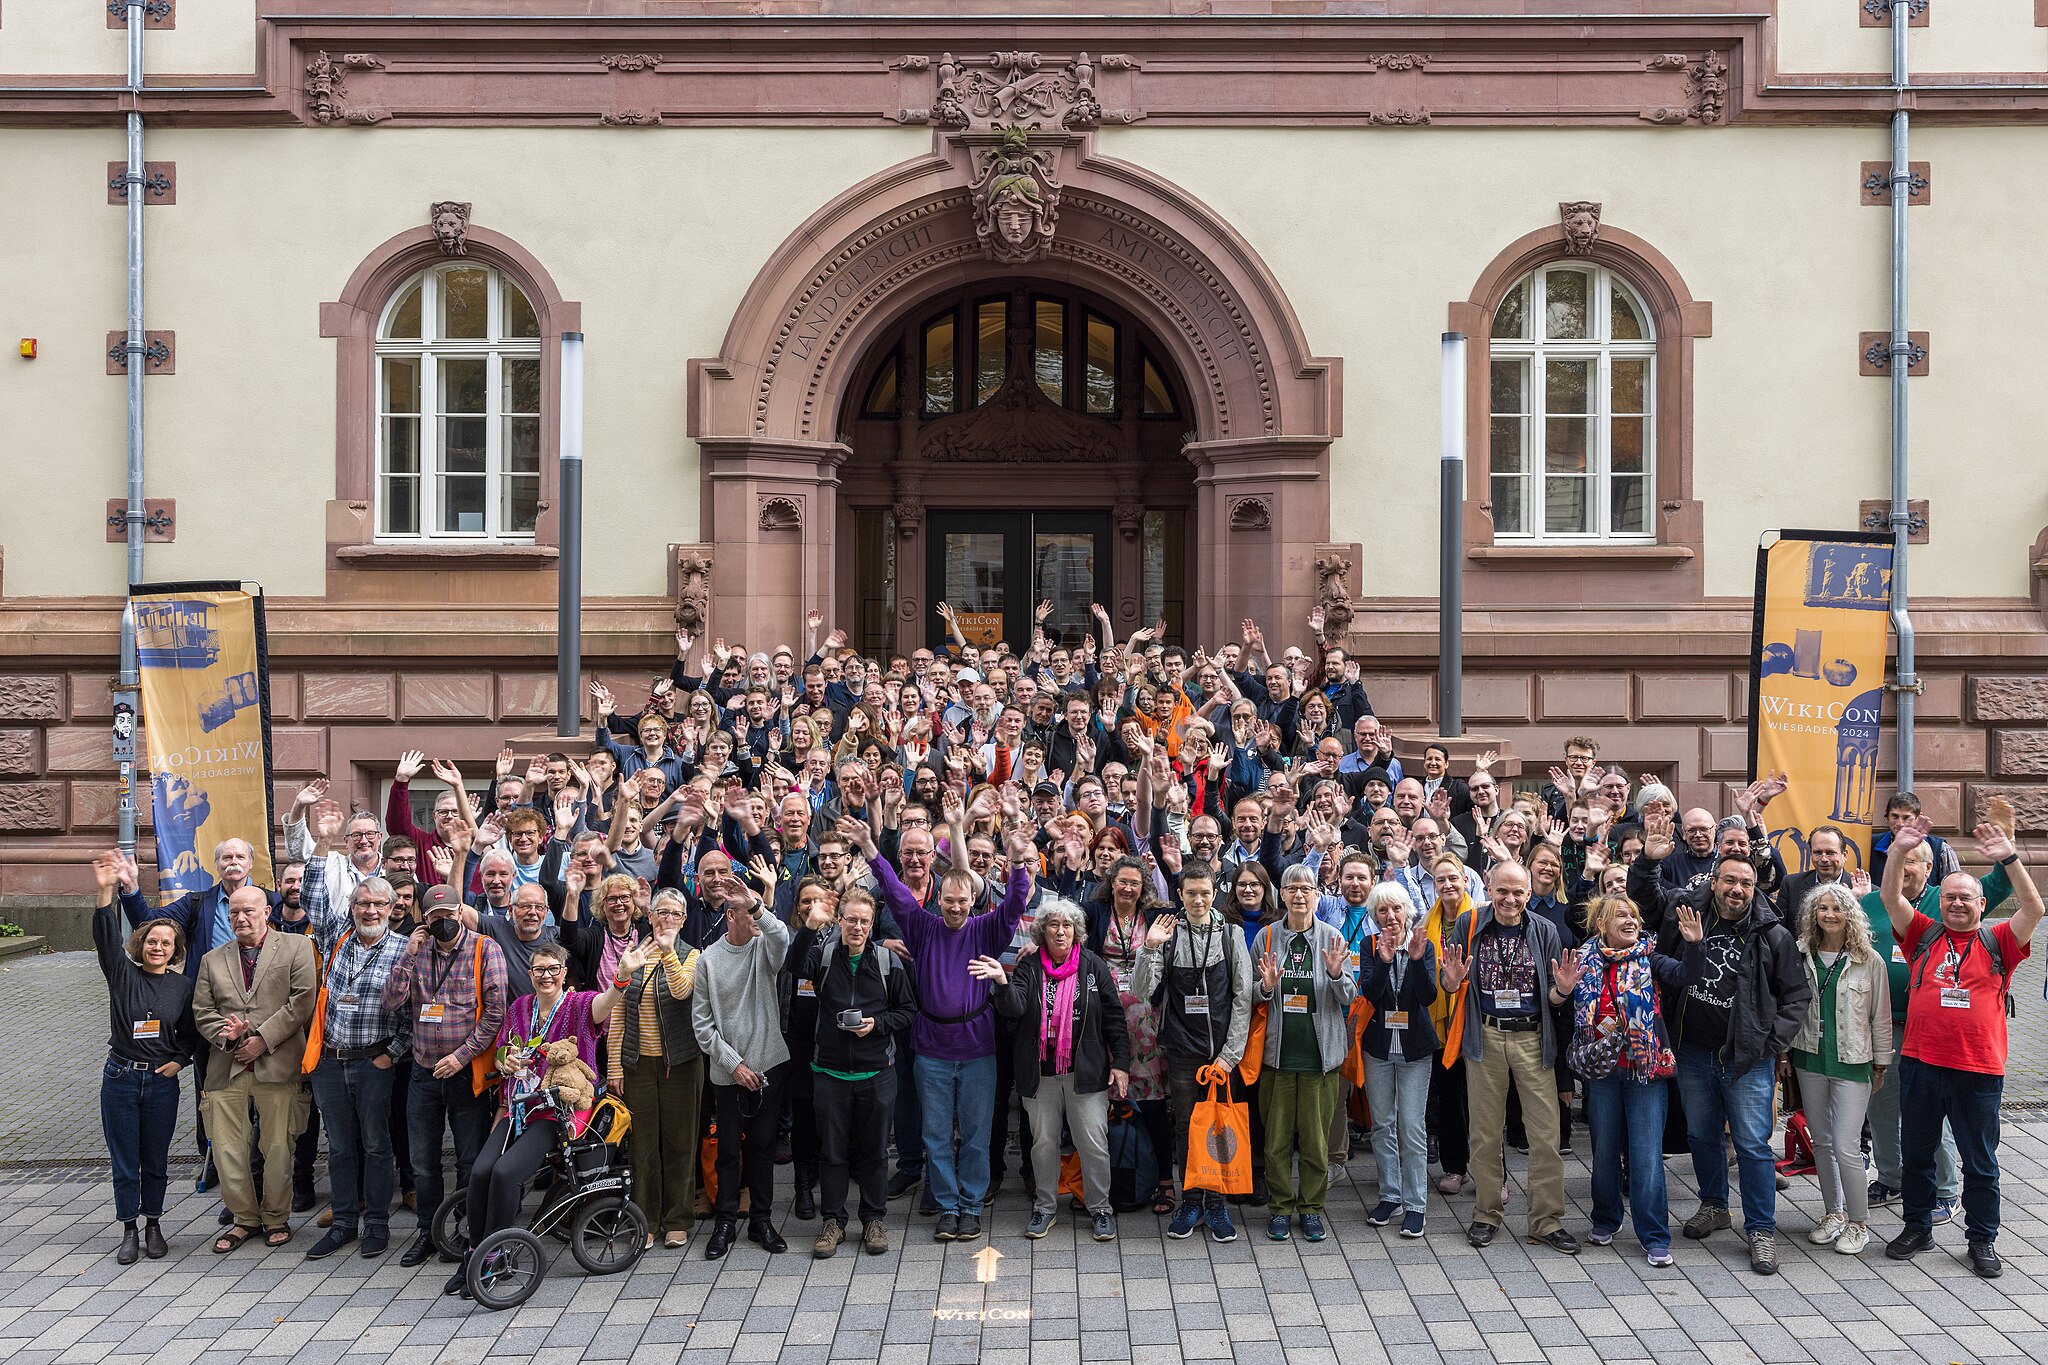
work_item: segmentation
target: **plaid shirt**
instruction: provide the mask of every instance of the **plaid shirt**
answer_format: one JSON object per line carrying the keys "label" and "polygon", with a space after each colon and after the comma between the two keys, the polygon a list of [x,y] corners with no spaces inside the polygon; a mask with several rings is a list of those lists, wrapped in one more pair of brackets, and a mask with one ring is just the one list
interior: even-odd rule
{"label": "plaid shirt", "polygon": [[371,876],[383,876],[381,868],[365,873],[359,872],[345,855],[335,852],[307,860],[301,890],[303,908],[313,927],[316,945],[323,958],[330,952],[341,934],[350,928],[350,904],[355,888]]}
{"label": "plaid shirt", "polygon": [[[462,1065],[495,1049],[509,1002],[507,968],[501,948],[466,928],[446,953],[433,944],[419,954],[405,953],[391,970],[383,991],[385,1008],[408,1013],[412,1019],[413,1054],[416,1064],[430,1068],[451,1055]],[[479,945],[483,951],[481,1000],[473,964]],[[438,1020],[420,1017],[422,1009],[439,1004],[442,1017]]]}
{"label": "plaid shirt", "polygon": [[387,1039],[392,1058],[402,1057],[412,1045],[411,1015],[407,1009],[386,1007],[384,991],[391,974],[405,955],[406,939],[388,932],[374,946],[365,944],[353,934],[331,956],[323,958],[327,994],[323,1028],[323,1049],[362,1049]]}

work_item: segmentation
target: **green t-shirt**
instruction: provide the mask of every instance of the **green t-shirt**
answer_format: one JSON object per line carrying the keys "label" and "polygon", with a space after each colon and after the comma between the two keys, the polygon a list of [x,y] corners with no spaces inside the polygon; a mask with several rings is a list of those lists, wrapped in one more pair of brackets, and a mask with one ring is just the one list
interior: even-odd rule
{"label": "green t-shirt", "polygon": [[1849,963],[1848,954],[1822,954],[1817,961],[1819,988],[1817,993],[1821,1015],[1821,1025],[1819,1051],[1815,1053],[1793,1050],[1792,1060],[1795,1067],[1821,1076],[1868,1083],[1872,1078],[1873,1068],[1871,1062],[1847,1063],[1840,1059],[1837,1003],[1839,982]]}
{"label": "green t-shirt", "polygon": [[1315,1027],[1315,956],[1311,934],[1293,933],[1281,927],[1275,931],[1280,939],[1281,979],[1273,1005],[1281,1014],[1281,1045],[1278,1069],[1290,1072],[1320,1073],[1324,1070]]}

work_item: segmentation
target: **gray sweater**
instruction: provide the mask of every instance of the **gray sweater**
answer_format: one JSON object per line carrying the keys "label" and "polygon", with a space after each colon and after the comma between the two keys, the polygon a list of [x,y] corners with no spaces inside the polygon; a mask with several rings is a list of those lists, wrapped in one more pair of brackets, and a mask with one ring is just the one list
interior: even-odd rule
{"label": "gray sweater", "polygon": [[791,930],[775,915],[767,912],[758,919],[760,933],[742,948],[723,935],[700,951],[693,994],[692,1022],[713,1085],[734,1085],[734,1068],[741,1063],[762,1074],[790,1059],[779,1012],[777,977],[792,940]]}

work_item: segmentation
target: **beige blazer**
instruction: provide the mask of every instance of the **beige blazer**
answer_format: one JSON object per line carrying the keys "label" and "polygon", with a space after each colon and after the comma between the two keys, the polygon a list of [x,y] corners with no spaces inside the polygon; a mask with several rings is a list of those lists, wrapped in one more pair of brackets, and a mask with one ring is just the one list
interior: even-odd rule
{"label": "beige blazer", "polygon": [[233,939],[209,951],[202,960],[195,984],[193,1011],[199,1031],[212,1045],[202,1085],[209,1089],[227,1084],[241,1067],[232,1056],[234,1044],[223,1041],[222,1030],[230,1019],[247,1019],[264,1038],[268,1050],[253,1063],[254,1079],[260,1083],[298,1081],[317,991],[319,973],[317,951],[309,938],[271,928],[264,939],[251,987],[244,988],[239,955],[241,946]]}

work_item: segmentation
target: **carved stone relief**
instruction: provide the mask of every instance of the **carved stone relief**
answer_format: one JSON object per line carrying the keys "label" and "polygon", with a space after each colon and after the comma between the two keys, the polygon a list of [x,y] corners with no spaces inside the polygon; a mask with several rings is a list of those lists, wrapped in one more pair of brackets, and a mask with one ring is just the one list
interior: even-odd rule
{"label": "carved stone relief", "polygon": [[1724,121],[1729,65],[1719,52],[1710,51],[1688,70],[1687,93],[1689,115],[1703,125],[1719,124]]}
{"label": "carved stone relief", "polygon": [[689,550],[681,554],[678,561],[679,580],[678,601],[674,614],[678,628],[695,637],[701,637],[707,627],[711,596],[710,578],[713,565],[713,556],[705,551]]}
{"label": "carved stone relief", "polygon": [[374,124],[391,117],[387,111],[375,108],[351,108],[347,101],[347,72],[352,71],[383,69],[386,63],[372,54],[362,53],[343,54],[338,59],[320,50],[306,66],[307,84],[305,88],[311,115],[315,123],[325,126],[344,124]]}
{"label": "carved stone relief", "polygon": [[635,72],[655,69],[661,65],[662,58],[656,54],[644,53],[624,53],[604,56],[598,59],[602,65],[615,71],[624,72]]}
{"label": "carved stone relief", "polygon": [[984,256],[1002,263],[1022,263],[1042,258],[1049,250],[1055,231],[1062,187],[1056,175],[1053,151],[1031,149],[1028,132],[1019,126],[1006,130],[1000,147],[975,151],[976,172],[970,187],[977,239]]}
{"label": "carved stone relief", "polygon": [[429,223],[436,241],[445,256],[467,256],[466,241],[472,209],[472,203],[455,201],[437,201],[430,206]]}
{"label": "carved stone relief", "polygon": [[1596,240],[1600,225],[1601,203],[1589,201],[1560,201],[1559,206],[1562,232],[1567,255],[1583,256],[1590,254]]}
{"label": "carved stone relief", "polygon": [[1007,375],[1002,385],[983,405],[937,420],[926,428],[920,447],[923,459],[939,463],[996,462],[1047,463],[1110,462],[1120,455],[1112,423],[1074,413],[1044,394],[1033,371],[1033,332],[1028,324],[1009,328]]}
{"label": "carved stone relief", "polygon": [[1262,496],[1241,496],[1231,500],[1228,509],[1228,522],[1233,531],[1258,531],[1271,529],[1271,511],[1269,502]]}
{"label": "carved stone relief", "polygon": [[1349,556],[1332,553],[1318,556],[1315,563],[1318,582],[1316,602],[1323,612],[1325,637],[1340,641],[1347,637],[1354,615],[1348,581],[1354,567]]}
{"label": "carved stone relief", "polygon": [[803,526],[803,510],[799,501],[790,497],[776,495],[762,497],[759,502],[758,513],[758,524],[760,529],[766,531],[801,531]]}
{"label": "carved stone relief", "polygon": [[933,97],[929,107],[901,109],[895,117],[902,124],[928,123],[973,131],[995,131],[1016,127],[1037,131],[1089,129],[1105,123],[1135,123],[1144,116],[1140,110],[1103,108],[1096,90],[1097,70],[1138,70],[1140,62],[1119,54],[1104,55],[1098,65],[1085,51],[1066,61],[1031,51],[1011,51],[958,59],[948,51],[935,60],[914,54],[890,64],[897,70],[933,70]]}

